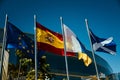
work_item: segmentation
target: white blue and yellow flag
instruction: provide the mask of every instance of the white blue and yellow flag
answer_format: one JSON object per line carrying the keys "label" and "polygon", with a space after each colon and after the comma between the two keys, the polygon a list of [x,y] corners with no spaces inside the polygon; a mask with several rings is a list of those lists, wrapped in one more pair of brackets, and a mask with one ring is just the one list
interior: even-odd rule
{"label": "white blue and yellow flag", "polygon": [[73,52],[78,53],[78,59],[83,59],[85,65],[88,66],[90,66],[88,65],[92,63],[92,62],[91,58],[83,51],[85,48],[83,45],[82,43],[81,45],[81,43],[77,38],[75,34],[64,24],[63,25],[64,29],[63,27],[64,31],[65,38],[66,48],[66,52]]}

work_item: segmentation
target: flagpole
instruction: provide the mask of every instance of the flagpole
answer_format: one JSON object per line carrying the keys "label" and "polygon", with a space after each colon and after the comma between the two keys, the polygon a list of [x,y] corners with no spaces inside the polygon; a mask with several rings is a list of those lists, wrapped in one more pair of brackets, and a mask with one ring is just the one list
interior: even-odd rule
{"label": "flagpole", "polygon": [[66,68],[67,80],[69,80],[69,74],[68,69],[68,65],[66,53],[66,41],[64,32],[63,21],[62,17],[60,17],[61,25],[61,27],[63,35],[64,47],[65,60]]}
{"label": "flagpole", "polygon": [[0,69],[0,80],[2,80],[2,70],[4,58],[4,53],[6,45],[6,34],[7,36],[6,31],[7,23],[8,19],[8,15],[6,14],[5,24],[4,28],[3,41],[2,45],[1,58],[1,62],[0,66],[1,64]]}
{"label": "flagpole", "polygon": [[88,22],[86,18],[85,21],[87,30],[90,43],[92,52],[94,62],[96,71],[97,79],[100,80],[99,77],[97,66],[96,61],[94,53],[95,55],[95,53],[92,46],[91,38],[89,33]]}
{"label": "flagpole", "polygon": [[34,15],[34,40],[35,44],[34,42],[35,50],[35,80],[37,80],[37,48],[36,35],[36,15]]}

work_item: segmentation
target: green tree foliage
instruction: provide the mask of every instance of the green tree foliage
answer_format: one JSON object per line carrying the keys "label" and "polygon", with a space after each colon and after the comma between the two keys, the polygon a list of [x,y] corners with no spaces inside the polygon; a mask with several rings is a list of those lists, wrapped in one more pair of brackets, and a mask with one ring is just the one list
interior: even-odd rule
{"label": "green tree foliage", "polygon": [[[27,58],[25,57],[25,53],[24,53],[20,50],[16,50],[16,54],[18,57],[19,63],[17,65],[11,64],[9,64],[9,75],[13,78],[17,78],[22,76],[26,76],[26,80],[34,80],[35,78],[35,71],[34,66],[35,68],[34,63],[32,60],[33,59]],[[46,60],[46,56],[42,56],[39,62],[40,63],[38,69],[38,80],[45,80],[47,78],[50,80],[51,80],[53,76],[51,76],[53,75],[49,73],[50,71],[50,66],[51,65],[47,64]]]}

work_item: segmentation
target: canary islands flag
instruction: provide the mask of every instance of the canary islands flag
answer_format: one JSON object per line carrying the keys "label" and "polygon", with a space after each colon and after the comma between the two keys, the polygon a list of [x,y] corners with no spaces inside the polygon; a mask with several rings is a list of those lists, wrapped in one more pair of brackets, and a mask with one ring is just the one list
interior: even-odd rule
{"label": "canary islands flag", "polygon": [[89,66],[90,63],[91,65],[92,59],[85,53],[84,49],[85,51],[85,47],[83,45],[72,31],[73,30],[70,30],[64,23],[63,25],[64,29],[63,27],[64,31],[65,39],[66,46],[66,50],[67,52],[71,52],[78,53],[78,59],[83,59],[85,65],[88,66]]}

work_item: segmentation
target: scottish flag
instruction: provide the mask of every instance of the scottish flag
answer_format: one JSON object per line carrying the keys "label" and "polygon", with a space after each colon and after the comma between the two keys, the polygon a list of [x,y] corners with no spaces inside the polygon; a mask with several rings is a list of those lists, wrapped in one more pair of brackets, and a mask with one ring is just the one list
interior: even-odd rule
{"label": "scottish flag", "polygon": [[114,41],[113,42],[113,37],[108,38],[106,39],[97,37],[94,33],[93,35],[93,32],[89,29],[90,36],[93,48],[94,51],[105,52],[106,53],[115,54],[116,52],[116,45]]}

